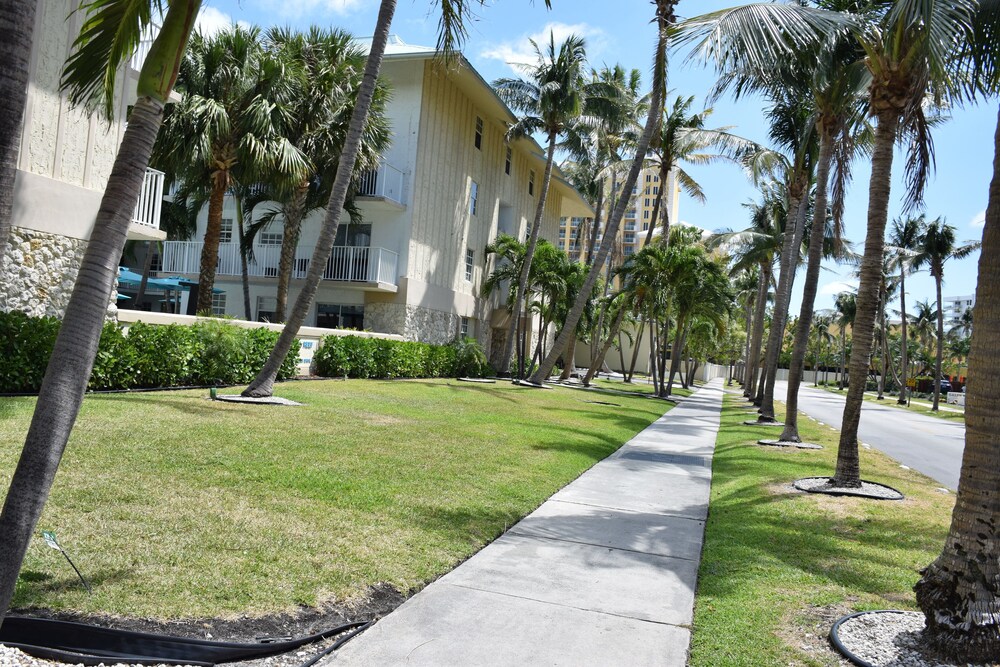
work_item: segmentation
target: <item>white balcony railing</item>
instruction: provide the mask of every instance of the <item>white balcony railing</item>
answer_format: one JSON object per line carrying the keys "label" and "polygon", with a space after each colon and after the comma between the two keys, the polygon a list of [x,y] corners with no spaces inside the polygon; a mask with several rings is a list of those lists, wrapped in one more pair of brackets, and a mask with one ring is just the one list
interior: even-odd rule
{"label": "white balcony railing", "polygon": [[359,187],[359,196],[380,197],[404,205],[403,191],[404,179],[404,173],[393,165],[383,162],[378,169],[366,171],[361,177]]}
{"label": "white balcony railing", "polygon": [[142,67],[155,39],[158,35],[161,28],[160,24],[153,22],[142,33],[137,49],[130,60],[129,65],[136,72],[141,71]]}
{"label": "white balcony railing", "polygon": [[[375,283],[398,285],[397,269],[398,263],[397,253],[378,247],[335,246],[327,263],[323,280]],[[198,274],[203,242],[191,242],[167,241],[164,245],[163,265],[162,272],[166,274]],[[267,245],[254,248],[254,261],[248,264],[248,274],[252,277],[277,277],[280,258],[280,245]],[[220,243],[217,276],[241,276],[240,248],[237,243]],[[303,279],[308,271],[313,251],[313,247],[298,247],[291,276],[296,279]]]}
{"label": "white balcony railing", "polygon": [[156,170],[147,168],[141,191],[131,222],[135,224],[159,229],[163,195],[164,173]]}

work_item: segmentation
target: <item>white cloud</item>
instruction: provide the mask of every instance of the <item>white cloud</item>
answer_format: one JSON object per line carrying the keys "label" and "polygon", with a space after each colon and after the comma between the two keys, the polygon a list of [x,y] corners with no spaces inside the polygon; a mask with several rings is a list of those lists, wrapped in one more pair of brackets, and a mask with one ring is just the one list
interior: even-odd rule
{"label": "white cloud", "polygon": [[970,226],[974,228],[983,228],[985,224],[985,215],[986,211],[984,210],[975,215],[970,222]]}
{"label": "white cloud", "polygon": [[845,292],[856,291],[859,285],[858,280],[847,280],[845,281],[837,281],[829,283],[820,287],[819,292],[820,295],[836,295]]}
{"label": "white cloud", "polygon": [[514,71],[520,75],[526,66],[533,65],[537,60],[534,49],[530,43],[533,39],[544,51],[552,33],[557,48],[570,34],[586,38],[588,58],[593,62],[604,49],[606,41],[605,34],[602,29],[583,23],[569,24],[553,22],[547,24],[539,31],[532,34],[526,34],[516,39],[494,44],[483,49],[479,55],[483,58],[498,60],[505,63]]}
{"label": "white cloud", "polygon": [[[200,11],[196,21],[196,29],[202,34],[206,36],[211,36],[216,34],[228,27],[234,22],[231,16],[211,6],[203,6]],[[245,21],[238,21],[237,24],[249,28],[249,24]]]}

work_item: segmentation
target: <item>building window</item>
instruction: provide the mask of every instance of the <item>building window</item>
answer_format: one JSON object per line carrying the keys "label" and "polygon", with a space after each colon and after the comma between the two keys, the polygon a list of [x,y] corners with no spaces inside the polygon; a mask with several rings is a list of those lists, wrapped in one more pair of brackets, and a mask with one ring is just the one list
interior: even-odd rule
{"label": "building window", "polygon": [[648,197],[647,196],[644,200],[644,204],[647,208],[650,206],[651,202],[650,198]]}
{"label": "building window", "polygon": [[512,149],[507,146],[505,156],[505,174],[509,176],[511,174],[512,158]]}
{"label": "building window", "polygon": [[283,237],[282,223],[276,220],[263,227],[258,237],[258,243],[263,246],[272,245],[281,245]]}
{"label": "building window", "polygon": [[316,327],[335,329],[363,329],[363,323],[364,305],[325,304],[321,303],[317,305]]}
{"label": "building window", "polygon": [[658,175],[654,174],[653,178],[653,182],[657,182],[658,184],[659,180],[660,180]]}
{"label": "building window", "polygon": [[634,246],[624,246],[623,249],[623,255],[628,256],[632,255],[636,252]]}
{"label": "building window", "polygon": [[659,190],[658,186],[653,186],[652,190],[652,194],[654,195],[658,195],[659,194]]}
{"label": "building window", "polygon": [[644,210],[643,214],[643,218],[648,220],[650,217],[650,211],[648,210]]}
{"label": "building window", "polygon": [[648,231],[649,227],[649,223],[648,222],[644,222],[642,226],[642,230],[644,231]]}
{"label": "building window", "polygon": [[220,243],[231,243],[233,236],[233,218],[222,218],[220,232]]}
{"label": "building window", "polygon": [[461,317],[460,322],[460,332],[461,336],[466,337],[470,336],[470,318],[466,317]]}
{"label": "building window", "polygon": [[646,174],[646,181],[647,183],[651,182],[652,179],[652,175],[650,174]]}
{"label": "building window", "polygon": [[469,211],[471,215],[476,215],[477,211],[478,189],[478,184],[476,181],[472,181],[470,191],[470,200]]}
{"label": "building window", "polygon": [[528,192],[529,196],[534,196],[535,182],[535,173],[534,169],[529,171],[528,188]]}
{"label": "building window", "polygon": [[483,132],[484,126],[483,121],[480,117],[476,117],[476,121],[475,138],[474,142],[475,144],[475,148],[481,150],[482,146]]}
{"label": "building window", "polygon": [[465,281],[472,281],[473,277],[474,260],[475,256],[474,250],[470,248],[467,248],[465,259]]}
{"label": "building window", "polygon": [[565,238],[566,236],[566,229],[560,229],[559,232],[559,238]]}
{"label": "building window", "polygon": [[276,301],[275,297],[258,296],[257,299],[256,320],[259,322],[270,322],[275,319]]}
{"label": "building window", "polygon": [[222,293],[213,293],[211,310],[213,315],[226,315],[226,293]]}

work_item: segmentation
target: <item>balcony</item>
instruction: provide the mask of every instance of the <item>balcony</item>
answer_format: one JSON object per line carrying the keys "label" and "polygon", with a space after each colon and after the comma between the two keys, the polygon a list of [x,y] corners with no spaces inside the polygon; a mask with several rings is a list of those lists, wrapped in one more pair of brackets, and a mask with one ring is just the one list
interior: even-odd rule
{"label": "balcony", "polygon": [[164,178],[164,173],[153,169],[147,169],[132,218],[128,233],[128,240],[147,241],[160,241],[166,238],[166,234],[159,229],[160,225]]}
{"label": "balcony", "polygon": [[403,191],[404,181],[404,172],[389,163],[382,163],[378,169],[366,171],[360,178],[358,197],[364,200],[387,203],[393,208],[400,209],[405,208]]}
{"label": "balcony", "polygon": [[[398,253],[377,247],[334,246],[323,276],[323,280],[359,284],[374,291],[396,292],[398,285]],[[162,274],[198,274],[203,243],[171,241],[164,243]],[[254,248],[254,261],[248,264],[248,275],[253,278],[277,278],[281,245],[267,245]],[[240,248],[236,243],[220,244],[217,276],[241,276]],[[298,247],[296,253],[292,274],[292,279],[303,279],[308,271],[314,249],[310,247]]]}
{"label": "balcony", "polygon": [[635,232],[636,230],[636,223],[634,222],[629,222],[625,223],[623,228],[625,232]]}

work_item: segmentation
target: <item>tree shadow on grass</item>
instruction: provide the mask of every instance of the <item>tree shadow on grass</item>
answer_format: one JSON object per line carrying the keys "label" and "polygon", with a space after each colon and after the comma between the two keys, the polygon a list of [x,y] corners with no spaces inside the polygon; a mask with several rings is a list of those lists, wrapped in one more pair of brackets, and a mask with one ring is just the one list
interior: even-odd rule
{"label": "tree shadow on grass", "polygon": [[[52,594],[84,589],[80,579],[75,575],[62,576],[56,577],[48,573],[34,570],[23,570],[19,576],[16,590],[12,605],[15,611],[19,608],[32,607],[45,607],[51,598]],[[120,568],[113,569],[102,569],[95,572],[84,572],[84,576],[93,589],[98,590],[102,585],[120,583],[133,577],[132,571]]]}

